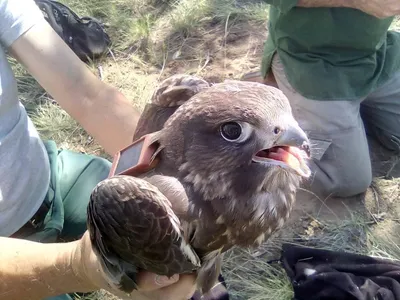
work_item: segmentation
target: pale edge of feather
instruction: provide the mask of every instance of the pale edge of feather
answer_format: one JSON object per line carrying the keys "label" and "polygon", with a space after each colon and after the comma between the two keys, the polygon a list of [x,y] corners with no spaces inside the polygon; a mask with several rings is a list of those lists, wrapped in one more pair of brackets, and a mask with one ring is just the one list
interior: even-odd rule
{"label": "pale edge of feather", "polygon": [[194,251],[190,245],[186,241],[182,233],[179,219],[177,218],[175,214],[170,214],[170,218],[169,218],[172,225],[178,236],[178,238],[181,242],[180,247],[181,250],[184,254],[191,262],[193,265],[200,266],[200,262],[198,256],[194,252]]}

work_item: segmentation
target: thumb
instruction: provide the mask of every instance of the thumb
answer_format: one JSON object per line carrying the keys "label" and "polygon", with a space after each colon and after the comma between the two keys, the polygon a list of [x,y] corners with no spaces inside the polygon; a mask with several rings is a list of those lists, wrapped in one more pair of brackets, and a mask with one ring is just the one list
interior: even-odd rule
{"label": "thumb", "polygon": [[140,272],[137,276],[138,290],[143,291],[149,291],[158,289],[171,285],[175,283],[179,280],[179,275],[177,274],[170,277],[167,276],[163,276],[148,272],[142,271],[144,272]]}

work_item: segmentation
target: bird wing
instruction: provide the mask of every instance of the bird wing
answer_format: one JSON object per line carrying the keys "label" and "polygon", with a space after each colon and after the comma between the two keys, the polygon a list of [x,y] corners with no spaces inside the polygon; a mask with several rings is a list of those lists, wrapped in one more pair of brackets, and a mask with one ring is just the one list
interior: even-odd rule
{"label": "bird wing", "polygon": [[[182,228],[185,239],[193,248],[204,264],[198,270],[198,274],[197,283],[203,293],[207,293],[218,281],[218,276],[220,275],[223,256],[222,249],[227,243],[226,236],[223,236],[223,230],[212,225],[211,219],[209,228],[200,227],[196,216],[197,215],[193,203],[189,203],[188,197],[184,188],[180,181],[175,177],[156,174],[150,174],[143,178],[158,188],[168,199],[174,212],[181,220]],[[206,249],[218,249],[210,252]],[[212,242],[210,244],[210,238]]]}
{"label": "bird wing", "polygon": [[202,90],[209,87],[209,84],[204,80],[195,76],[183,74],[176,74],[162,81],[152,96],[151,101],[145,107],[138,122],[134,137],[134,141],[146,134],[161,130],[168,119],[183,103]]}
{"label": "bird wing", "polygon": [[125,292],[130,292],[136,288],[136,273],[140,270],[146,270],[161,275],[172,276],[173,274],[190,273],[196,271],[200,266],[200,260],[196,254],[186,242],[180,222],[172,210],[170,202],[155,186],[143,179],[130,176],[114,176],[99,183],[92,192],[88,208],[88,228],[94,249],[101,258],[106,271],[118,287]]}

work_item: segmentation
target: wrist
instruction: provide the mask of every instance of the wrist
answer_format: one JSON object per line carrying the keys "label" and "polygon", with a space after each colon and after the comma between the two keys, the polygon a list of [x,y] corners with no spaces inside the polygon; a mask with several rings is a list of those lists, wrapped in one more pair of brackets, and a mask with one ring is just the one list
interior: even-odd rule
{"label": "wrist", "polygon": [[69,249],[59,258],[66,265],[70,266],[71,274],[73,276],[73,280],[78,288],[80,292],[87,292],[94,291],[100,288],[93,282],[89,273],[90,271],[95,272],[95,270],[89,270],[92,268],[88,267],[89,262],[86,260],[90,259],[90,255],[86,255],[87,249],[85,245],[85,240],[82,239],[74,242],[69,243]]}
{"label": "wrist", "polygon": [[36,300],[54,296],[74,292],[88,292],[99,289],[89,279],[81,274],[79,264],[83,262],[80,257],[75,255],[79,242],[45,244],[24,240],[8,238],[0,238],[1,249],[0,254],[0,289],[10,300],[15,299],[31,299],[33,294]]}

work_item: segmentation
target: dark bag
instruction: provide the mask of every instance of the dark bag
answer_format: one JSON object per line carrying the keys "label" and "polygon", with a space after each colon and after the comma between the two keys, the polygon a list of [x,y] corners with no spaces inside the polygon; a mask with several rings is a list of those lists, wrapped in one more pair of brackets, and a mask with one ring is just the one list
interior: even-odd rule
{"label": "dark bag", "polygon": [[43,13],[45,18],[52,27],[58,34],[69,46],[81,60],[86,62],[90,60],[93,60],[107,53],[111,42],[109,35],[105,32],[103,24],[97,20],[91,17],[83,17],[81,18],[69,8],[62,3],[52,0],[34,0]]}
{"label": "dark bag", "polygon": [[282,265],[291,281],[294,292],[294,300],[400,300],[400,262],[340,251],[334,251],[321,249],[317,249],[284,243],[282,246],[282,254],[281,259]]}

